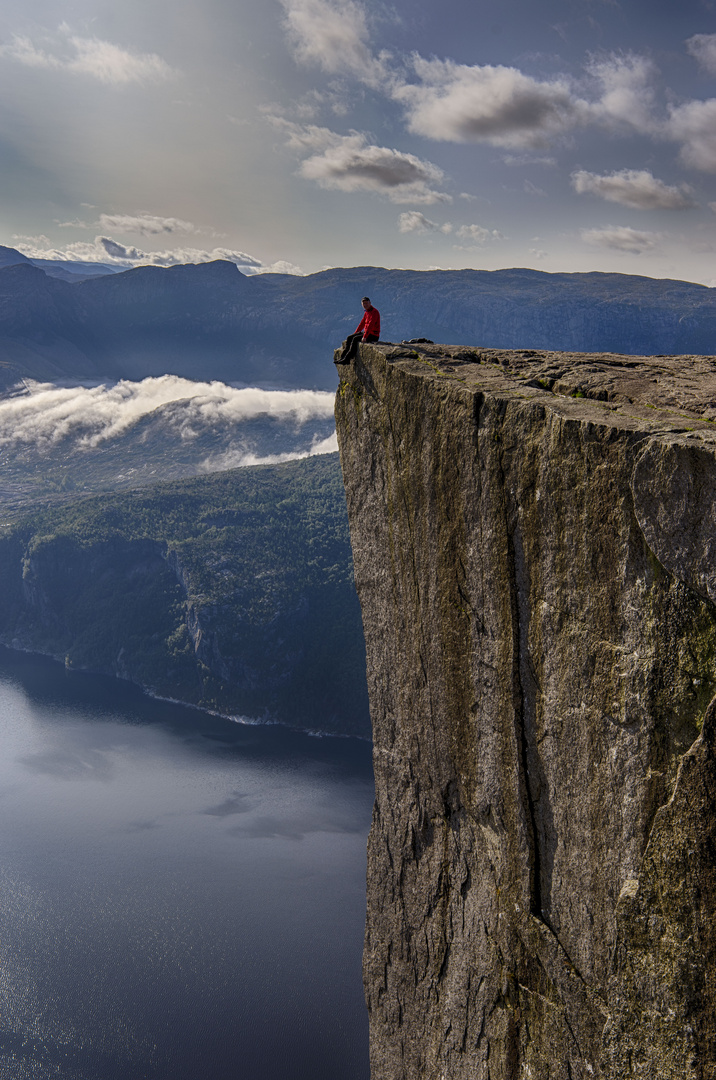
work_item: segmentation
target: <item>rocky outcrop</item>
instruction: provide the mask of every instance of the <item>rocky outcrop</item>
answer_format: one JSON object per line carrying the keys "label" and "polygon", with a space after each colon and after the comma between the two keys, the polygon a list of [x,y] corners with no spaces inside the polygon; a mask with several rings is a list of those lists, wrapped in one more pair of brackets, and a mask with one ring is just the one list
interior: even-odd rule
{"label": "rocky outcrop", "polygon": [[586,1080],[590,1078],[708,1078],[716,1076],[716,754],[716,598],[714,509],[716,489],[716,359],[700,357],[636,357],[364,345],[355,363],[341,370],[336,412],[357,583],[363,612],[375,750],[376,801],[368,854],[368,907],[364,975],[370,1016],[372,1080]]}

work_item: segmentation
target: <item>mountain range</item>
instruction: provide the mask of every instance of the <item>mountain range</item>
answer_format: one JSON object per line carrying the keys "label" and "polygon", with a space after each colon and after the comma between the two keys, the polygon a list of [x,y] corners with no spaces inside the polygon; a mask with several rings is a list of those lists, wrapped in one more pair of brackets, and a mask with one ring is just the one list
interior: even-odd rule
{"label": "mountain range", "polygon": [[411,271],[371,267],[335,268],[303,277],[277,274],[245,276],[231,263],[222,261],[164,268],[146,266],[116,273],[107,267],[101,276],[61,279],[21,256],[16,263],[5,248],[0,259],[0,391],[27,377],[44,381],[137,379],[169,373],[191,378],[265,387],[331,389],[336,385],[331,352],[359,323],[361,296],[369,295],[382,314],[382,341],[426,337],[442,343],[504,348],[652,354],[710,354],[716,352],[716,290],[690,282],[605,273],[551,274],[528,269]]}
{"label": "mountain range", "polygon": [[118,266],[94,262],[88,262],[73,260],[47,259],[30,258],[15,249],[0,245],[0,267],[23,264],[28,264],[40,268],[49,276],[54,277],[67,281],[78,281],[88,278],[121,272],[124,268]]}

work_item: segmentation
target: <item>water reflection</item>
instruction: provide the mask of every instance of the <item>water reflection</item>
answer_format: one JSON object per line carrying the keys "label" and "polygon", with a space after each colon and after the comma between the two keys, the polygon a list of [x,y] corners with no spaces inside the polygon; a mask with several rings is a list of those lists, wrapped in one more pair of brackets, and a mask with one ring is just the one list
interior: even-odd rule
{"label": "water reflection", "polygon": [[129,686],[107,679],[67,672],[48,661],[0,650],[0,794],[4,822],[0,842],[0,1079],[58,1078],[73,1080],[366,1080],[367,1029],[360,982],[364,905],[365,842],[373,797],[369,746],[355,740],[318,739],[276,728],[243,727],[163,702],[153,702]]}

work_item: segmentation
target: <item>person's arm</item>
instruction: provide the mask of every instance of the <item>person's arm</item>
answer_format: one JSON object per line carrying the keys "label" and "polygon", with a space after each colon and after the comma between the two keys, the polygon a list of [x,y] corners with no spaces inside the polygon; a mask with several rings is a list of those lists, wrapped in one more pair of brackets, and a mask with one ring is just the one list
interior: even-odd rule
{"label": "person's arm", "polygon": [[364,312],[363,316],[359,324],[354,333],[358,333],[364,331],[367,319],[368,312]]}

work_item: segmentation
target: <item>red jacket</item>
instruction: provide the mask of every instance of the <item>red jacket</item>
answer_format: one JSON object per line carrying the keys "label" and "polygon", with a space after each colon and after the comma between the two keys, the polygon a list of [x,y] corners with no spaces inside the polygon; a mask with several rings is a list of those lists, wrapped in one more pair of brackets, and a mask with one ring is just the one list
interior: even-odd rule
{"label": "red jacket", "polygon": [[370,336],[380,337],[380,313],[376,308],[371,306],[370,308],[364,311],[364,314],[355,332],[356,333],[363,331],[363,340]]}

